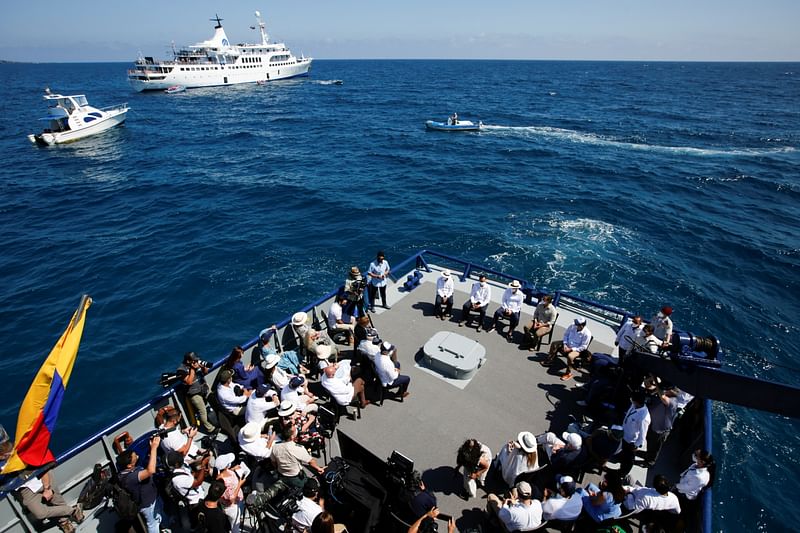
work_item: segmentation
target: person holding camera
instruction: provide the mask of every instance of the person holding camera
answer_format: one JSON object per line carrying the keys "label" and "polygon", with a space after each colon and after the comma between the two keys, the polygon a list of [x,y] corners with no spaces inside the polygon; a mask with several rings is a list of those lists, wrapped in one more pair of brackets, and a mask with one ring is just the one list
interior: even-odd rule
{"label": "person holding camera", "polygon": [[170,471],[169,475],[173,493],[180,500],[186,503],[193,526],[198,507],[205,496],[205,492],[203,486],[204,481],[208,472],[208,467],[207,463],[196,474],[192,472],[191,468],[187,466],[181,453],[176,451],[170,451],[166,456],[166,463]]}
{"label": "person holding camera", "polygon": [[199,447],[195,441],[198,432],[197,428],[191,426],[185,429],[181,430],[179,426],[181,418],[181,413],[173,407],[169,406],[161,410],[156,418],[156,422],[161,422],[158,427],[157,432],[161,439],[161,447],[167,455],[171,451],[179,452],[184,458],[185,464],[193,464],[202,459],[206,452]]}
{"label": "person holding camera", "polygon": [[457,453],[457,466],[463,468],[464,487],[467,499],[472,498],[477,496],[477,487],[479,481],[482,485],[485,480],[487,473],[491,463],[492,453],[488,447],[475,439],[469,439],[462,444]]}
{"label": "person holding camera", "polygon": [[162,520],[162,513],[163,505],[152,477],[156,472],[157,451],[162,439],[156,434],[150,439],[150,447],[146,469],[136,465],[140,456],[133,450],[128,448],[118,455],[116,461],[120,486],[129,492],[139,504],[139,510],[146,523],[147,533],[159,533]]}
{"label": "person holding camera", "polygon": [[303,497],[298,503],[297,510],[292,516],[292,525],[294,533],[306,533],[317,516],[324,511],[324,500],[319,493],[320,486],[318,481],[314,478],[308,478],[305,483],[302,490]]}
{"label": "person holding camera", "polygon": [[535,529],[541,524],[543,512],[541,502],[533,497],[533,489],[527,481],[519,481],[511,491],[509,497],[502,501],[495,494],[488,494],[487,512],[491,516],[496,516],[505,527],[507,531],[525,531]]}
{"label": "person holding camera", "polygon": [[[407,533],[422,533],[437,532],[438,530],[436,520],[440,515],[438,507],[434,507],[417,519],[409,528]],[[448,533],[456,533],[455,519],[452,516],[447,519]]]}
{"label": "person holding camera", "polygon": [[366,315],[367,309],[364,301],[363,294],[367,284],[357,266],[353,266],[350,270],[348,277],[345,281],[344,286],[344,292],[347,297],[348,302],[347,309],[348,314],[358,317]]}
{"label": "person holding camera", "polygon": [[210,369],[210,365],[204,361],[201,361],[194,352],[187,352],[184,356],[183,361],[176,371],[176,374],[186,388],[186,397],[199,424],[206,432],[211,433],[215,432],[217,428],[208,420],[208,416],[206,403],[206,399],[209,393],[209,388],[205,380],[205,376]]}

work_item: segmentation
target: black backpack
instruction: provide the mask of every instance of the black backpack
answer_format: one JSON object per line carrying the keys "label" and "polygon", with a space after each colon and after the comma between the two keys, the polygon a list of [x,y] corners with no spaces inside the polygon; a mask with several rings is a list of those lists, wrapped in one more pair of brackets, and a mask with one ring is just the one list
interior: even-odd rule
{"label": "black backpack", "polygon": [[113,477],[109,484],[111,492],[110,494],[114,510],[118,517],[123,520],[133,520],[138,516],[140,507],[139,498],[134,496],[124,485],[126,477],[130,475],[128,472],[124,477],[120,475]]}
{"label": "black backpack", "polygon": [[110,467],[102,468],[101,464],[97,463],[94,467],[93,473],[82,490],[78,498],[78,503],[85,509],[92,509],[100,504],[110,494],[110,482],[111,474]]}

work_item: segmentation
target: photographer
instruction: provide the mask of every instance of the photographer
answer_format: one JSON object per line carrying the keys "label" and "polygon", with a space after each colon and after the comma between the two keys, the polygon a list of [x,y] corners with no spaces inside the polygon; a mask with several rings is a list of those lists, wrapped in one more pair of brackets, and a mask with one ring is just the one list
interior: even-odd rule
{"label": "photographer", "polygon": [[367,311],[363,296],[367,283],[357,266],[353,266],[350,270],[348,277],[345,281],[344,286],[344,291],[348,301],[349,302],[346,309],[348,315],[358,317],[365,316]]}
{"label": "photographer", "polygon": [[160,410],[159,414],[156,418],[156,423],[160,422],[157,433],[161,438],[161,446],[165,453],[174,451],[179,453],[184,456],[184,461],[188,464],[192,464],[202,460],[207,453],[199,447],[195,441],[198,431],[196,427],[189,427],[182,430],[178,427],[181,419],[181,413],[173,407],[169,406]]}
{"label": "photographer", "polygon": [[207,464],[195,474],[185,463],[183,455],[176,451],[170,451],[166,457],[166,463],[170,470],[170,482],[172,486],[173,493],[182,501],[187,505],[192,526],[196,525],[195,520],[198,507],[205,495],[203,484],[208,472]]}
{"label": "photographer", "polygon": [[[433,507],[433,508],[416,520],[409,528],[407,533],[420,533],[435,532],[439,530],[435,521],[439,515],[439,511],[437,507]],[[453,517],[449,517],[448,524],[448,533],[456,533],[455,520]]]}
{"label": "photographer", "polygon": [[292,516],[293,531],[297,533],[305,533],[310,527],[316,517],[324,511],[324,499],[320,497],[319,492],[320,486],[318,481],[314,478],[308,478],[302,490],[303,497],[298,503],[298,509]]}
{"label": "photographer", "polygon": [[183,362],[176,371],[176,374],[186,388],[186,397],[195,415],[195,417],[204,430],[209,433],[216,431],[216,427],[209,422],[207,413],[206,398],[209,393],[209,388],[205,381],[205,375],[209,372],[210,365],[207,363],[198,359],[197,355],[193,352],[188,352],[184,355]]}

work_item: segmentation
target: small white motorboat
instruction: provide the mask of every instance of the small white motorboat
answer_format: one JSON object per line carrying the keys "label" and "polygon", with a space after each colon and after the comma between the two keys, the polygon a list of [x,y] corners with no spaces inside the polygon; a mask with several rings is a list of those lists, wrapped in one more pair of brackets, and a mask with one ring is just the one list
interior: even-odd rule
{"label": "small white motorboat", "polygon": [[186,89],[186,87],[182,85],[175,85],[168,87],[164,92],[168,94],[174,94],[184,92]]}
{"label": "small white motorboat", "polygon": [[452,131],[479,131],[483,126],[481,121],[474,123],[471,121],[458,119],[456,114],[448,118],[446,122],[440,122],[429,120],[426,123],[426,128],[430,130],[454,132]]}
{"label": "small white motorboat", "polygon": [[33,143],[46,146],[71,142],[100,133],[124,122],[129,106],[125,103],[100,109],[89,105],[85,95],[67,95],[53,94],[47,88],[44,98],[48,103],[48,116],[41,118],[49,123],[47,128],[41,133],[28,135],[29,140]]}

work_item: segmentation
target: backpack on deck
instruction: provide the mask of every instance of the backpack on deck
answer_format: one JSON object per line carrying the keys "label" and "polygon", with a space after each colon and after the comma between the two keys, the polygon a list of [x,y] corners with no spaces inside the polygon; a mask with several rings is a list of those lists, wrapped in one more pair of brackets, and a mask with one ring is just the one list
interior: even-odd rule
{"label": "backpack on deck", "polygon": [[110,486],[111,472],[110,467],[103,468],[99,463],[94,466],[93,472],[90,478],[84,486],[77,500],[83,509],[92,509],[102,503],[104,499],[108,497],[110,492]]}
{"label": "backpack on deck", "polygon": [[138,516],[140,507],[139,498],[134,496],[128,489],[124,487],[124,479],[120,476],[115,476],[111,481],[109,485],[111,490],[111,498],[114,510],[118,517],[123,520],[133,520]]}

